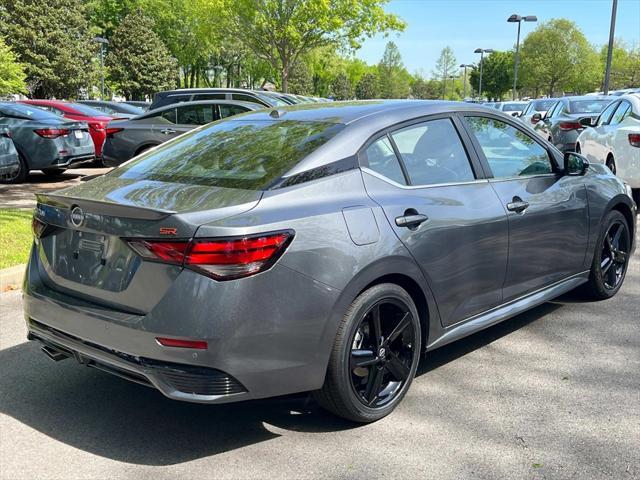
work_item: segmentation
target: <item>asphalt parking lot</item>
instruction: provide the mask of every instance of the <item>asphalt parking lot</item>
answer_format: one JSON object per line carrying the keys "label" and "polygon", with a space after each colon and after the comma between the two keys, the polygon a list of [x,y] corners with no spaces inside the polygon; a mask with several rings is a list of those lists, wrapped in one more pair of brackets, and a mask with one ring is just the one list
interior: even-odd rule
{"label": "asphalt parking lot", "polygon": [[347,423],[321,411],[307,394],[224,406],[195,405],[170,401],[153,390],[77,365],[71,359],[55,364],[41,353],[37,344],[26,341],[26,329],[22,320],[20,292],[0,293],[0,473],[2,479],[52,479],[307,478],[578,479],[640,479],[640,257],[635,254],[624,287],[612,301],[583,304],[576,295],[569,295],[432,353],[424,359],[411,390],[394,414],[374,424],[363,426]]}

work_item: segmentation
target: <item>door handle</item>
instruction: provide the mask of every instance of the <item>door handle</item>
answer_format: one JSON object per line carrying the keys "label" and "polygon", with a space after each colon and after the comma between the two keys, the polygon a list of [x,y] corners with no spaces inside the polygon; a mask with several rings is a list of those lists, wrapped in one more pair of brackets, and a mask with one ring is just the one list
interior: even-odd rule
{"label": "door handle", "polygon": [[523,212],[531,205],[527,202],[522,200],[518,197],[514,197],[513,201],[507,204],[506,206],[507,210],[512,211],[510,212],[521,213]]}
{"label": "door handle", "polygon": [[414,214],[407,214],[402,216],[396,217],[395,222],[398,227],[406,227],[412,230],[416,229],[419,225],[428,220],[428,217],[425,215],[416,213]]}
{"label": "door handle", "polygon": [[176,130],[170,128],[167,128],[160,130],[161,133],[166,135],[174,133],[176,133]]}

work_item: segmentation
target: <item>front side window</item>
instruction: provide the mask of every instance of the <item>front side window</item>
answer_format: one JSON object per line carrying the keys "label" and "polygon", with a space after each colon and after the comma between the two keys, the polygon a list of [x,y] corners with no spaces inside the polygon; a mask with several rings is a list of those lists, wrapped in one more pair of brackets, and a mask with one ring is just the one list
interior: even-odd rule
{"label": "front side window", "polygon": [[397,157],[394,151],[390,141],[386,135],[370,145],[365,152],[369,168],[374,171],[402,185],[406,185],[406,181]]}
{"label": "front side window", "polygon": [[456,183],[470,181],[475,179],[466,151],[454,126],[450,119],[437,119],[411,126],[392,133],[392,137],[401,156],[412,185],[429,185],[445,183]]}
{"label": "front side window", "polygon": [[212,105],[188,105],[188,106],[177,107],[177,123],[184,125],[203,125],[211,122],[215,120]]}
{"label": "front side window", "polygon": [[604,109],[600,115],[598,119],[597,126],[608,125],[611,118],[618,105],[618,102],[613,102]]}
{"label": "front side window", "polygon": [[242,113],[249,111],[247,108],[238,105],[234,105],[220,104],[219,106],[220,114],[220,118],[224,118]]}
{"label": "front side window", "polygon": [[268,189],[284,174],[312,152],[328,141],[343,129],[345,125],[321,122],[230,120],[225,122],[218,122],[193,130],[167,142],[109,173],[123,179],[158,181],[254,190]]}
{"label": "front side window", "polygon": [[258,98],[245,94],[232,93],[232,97],[234,100],[250,102],[251,103],[255,103],[266,106],[269,106],[269,102],[259,100]]}
{"label": "front side window", "polygon": [[203,100],[223,100],[227,97],[225,93],[207,93],[205,94],[196,94],[193,99],[194,101]]}
{"label": "front side window", "polygon": [[547,151],[529,135],[514,127],[504,122],[484,117],[467,117],[466,119],[479,143],[495,178],[504,178],[552,173],[553,169]]}
{"label": "front side window", "polygon": [[170,123],[175,124],[176,122],[176,110],[175,108],[171,108],[166,110],[161,113],[160,118],[164,121],[161,123]]}
{"label": "front side window", "polygon": [[623,101],[619,105],[609,123],[611,125],[617,125],[623,121],[629,114],[631,109],[631,106],[629,102]]}

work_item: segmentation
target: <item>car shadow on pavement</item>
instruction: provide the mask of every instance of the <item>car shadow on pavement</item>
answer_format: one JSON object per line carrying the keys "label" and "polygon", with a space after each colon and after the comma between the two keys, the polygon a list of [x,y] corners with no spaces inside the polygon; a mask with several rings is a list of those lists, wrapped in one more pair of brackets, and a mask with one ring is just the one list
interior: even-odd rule
{"label": "car shadow on pavement", "polygon": [[[26,342],[0,351],[0,411],[53,439],[102,457],[134,464],[162,466],[177,464],[214,455],[280,437],[278,429],[307,432],[328,432],[356,428],[361,425],[342,420],[324,411],[306,394],[214,406],[185,403],[169,400],[153,389],[128,382],[79,365],[70,359],[55,363],[46,358],[36,342]],[[512,319],[430,353],[422,361],[417,374],[421,376],[474,350],[482,347],[543,317],[561,306],[547,303]]]}

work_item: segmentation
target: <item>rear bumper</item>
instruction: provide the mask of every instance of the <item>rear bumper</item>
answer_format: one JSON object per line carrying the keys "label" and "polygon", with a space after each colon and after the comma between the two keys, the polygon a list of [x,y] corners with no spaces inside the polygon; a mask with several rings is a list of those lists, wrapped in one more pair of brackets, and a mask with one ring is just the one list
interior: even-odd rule
{"label": "rear bumper", "polygon": [[[270,271],[237,282],[217,282],[189,270],[184,270],[158,304],[145,315],[116,310],[58,291],[38,264],[37,255],[32,252],[23,288],[25,317],[30,337],[74,357],[81,363],[155,388],[169,398],[200,403],[223,403],[288,394],[317,389],[323,384],[329,353],[335,332],[328,320],[340,292],[301,275],[283,266],[275,265]],[[202,350],[166,347],[156,341],[157,336],[204,340],[209,346]]]}
{"label": "rear bumper", "polygon": [[60,167],[65,167],[74,164],[94,161],[96,157],[94,154],[86,154],[84,155],[70,156],[64,157],[60,157],[54,160],[50,166],[55,168]]}

